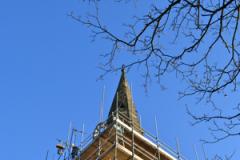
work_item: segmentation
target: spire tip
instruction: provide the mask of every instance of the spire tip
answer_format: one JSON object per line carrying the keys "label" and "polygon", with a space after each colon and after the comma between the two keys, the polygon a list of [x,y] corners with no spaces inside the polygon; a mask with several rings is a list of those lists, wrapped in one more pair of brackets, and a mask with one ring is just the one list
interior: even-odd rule
{"label": "spire tip", "polygon": [[122,73],[125,73],[125,68],[127,67],[123,64],[121,69]]}

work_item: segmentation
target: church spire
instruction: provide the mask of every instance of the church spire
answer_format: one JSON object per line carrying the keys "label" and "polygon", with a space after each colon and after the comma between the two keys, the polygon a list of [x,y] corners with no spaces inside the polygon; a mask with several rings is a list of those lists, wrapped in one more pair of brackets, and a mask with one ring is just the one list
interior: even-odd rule
{"label": "church spire", "polygon": [[125,67],[123,66],[121,71],[122,71],[121,77],[112,103],[109,114],[108,116],[111,117],[112,113],[116,113],[118,109],[118,111],[119,113],[128,119],[126,125],[127,123],[130,127],[131,125],[131,121],[135,130],[141,132],[141,128],[135,105],[133,101],[132,95],[127,81]]}

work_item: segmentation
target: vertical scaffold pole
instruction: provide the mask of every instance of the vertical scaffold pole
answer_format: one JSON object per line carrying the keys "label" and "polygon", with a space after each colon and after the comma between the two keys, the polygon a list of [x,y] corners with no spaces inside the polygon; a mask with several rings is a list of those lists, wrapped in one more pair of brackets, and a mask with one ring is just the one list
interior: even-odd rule
{"label": "vertical scaffold pole", "polygon": [[180,148],[178,138],[176,138],[176,142],[177,150],[177,159],[180,160],[181,160],[180,153]]}
{"label": "vertical scaffold pole", "polygon": [[133,122],[132,125],[132,160],[134,160],[135,151],[134,144],[134,133]]}
{"label": "vertical scaffold pole", "polygon": [[48,151],[47,149],[45,160],[48,160],[49,149]]}
{"label": "vertical scaffold pole", "polygon": [[100,157],[101,153],[102,146],[101,145],[101,137],[99,132],[98,143],[98,155],[96,156]]}
{"label": "vertical scaffold pole", "polygon": [[119,114],[119,109],[118,102],[118,98],[119,96],[117,91],[116,104],[116,117],[118,120],[119,116],[118,118]]}
{"label": "vertical scaffold pole", "polygon": [[71,132],[69,145],[68,152],[68,160],[70,160],[71,156],[72,149],[73,141],[73,135],[75,131],[75,130],[72,126]]}
{"label": "vertical scaffold pole", "polygon": [[70,120],[69,125],[69,127],[67,139],[67,148],[69,145],[70,138],[72,127],[72,122]]}
{"label": "vertical scaffold pole", "polygon": [[199,160],[199,158],[196,147],[197,146],[193,145],[194,153],[195,151],[196,160]]}
{"label": "vertical scaffold pole", "polygon": [[105,85],[103,88],[102,95],[102,99],[100,103],[99,116],[99,126],[100,124],[99,129],[98,144],[98,149],[97,156],[100,157],[101,155],[102,147],[102,143],[100,134],[101,130],[101,126],[103,121],[103,112],[104,104],[104,100],[105,96],[104,98],[105,94]]}
{"label": "vertical scaffold pole", "polygon": [[[132,160],[134,160],[135,151],[135,147],[134,144],[135,146],[134,135],[134,128],[133,113],[133,100],[132,98],[131,105],[131,113],[129,114],[131,114],[130,118],[131,116],[131,120],[132,134]],[[131,86],[131,93],[133,93],[132,90],[132,83]]]}
{"label": "vertical scaffold pole", "polygon": [[83,147],[84,143],[83,145],[84,141],[84,132],[85,134],[84,128],[84,124],[83,122],[82,128],[80,142],[80,156],[79,160],[81,160],[81,153],[83,149],[84,145]]}
{"label": "vertical scaffold pole", "polygon": [[103,120],[104,104],[105,102],[105,86],[103,86],[102,95],[102,99],[100,103],[99,117],[99,121],[102,122]]}
{"label": "vertical scaffold pole", "polygon": [[207,156],[206,155],[205,148],[204,150],[204,145],[202,143],[202,151],[204,156],[204,160],[208,160]]}
{"label": "vertical scaffold pole", "polygon": [[114,160],[117,160],[117,154],[118,140],[118,134],[117,129],[118,131],[118,125],[117,121],[119,117],[118,113],[119,115],[118,111],[119,113],[118,100],[118,93],[117,91],[116,104],[116,112],[115,123],[116,121],[115,126],[115,140],[114,155]]}
{"label": "vertical scaffold pole", "polygon": [[158,160],[161,160],[161,156],[159,150],[160,145],[159,142],[159,137],[158,130],[157,119],[155,115],[155,123],[156,137],[157,151]]}
{"label": "vertical scaffold pole", "polygon": [[71,145],[72,141],[71,143],[72,139],[72,122],[70,121],[68,134],[67,141],[67,152],[68,150],[67,159],[69,160],[70,159],[71,149],[72,145],[71,147],[72,143]]}

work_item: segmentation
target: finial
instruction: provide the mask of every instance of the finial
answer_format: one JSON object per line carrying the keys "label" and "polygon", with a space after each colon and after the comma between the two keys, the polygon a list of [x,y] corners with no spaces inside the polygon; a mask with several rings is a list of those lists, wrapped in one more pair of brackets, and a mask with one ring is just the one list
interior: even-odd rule
{"label": "finial", "polygon": [[125,73],[125,68],[127,67],[123,64],[121,69],[122,73]]}

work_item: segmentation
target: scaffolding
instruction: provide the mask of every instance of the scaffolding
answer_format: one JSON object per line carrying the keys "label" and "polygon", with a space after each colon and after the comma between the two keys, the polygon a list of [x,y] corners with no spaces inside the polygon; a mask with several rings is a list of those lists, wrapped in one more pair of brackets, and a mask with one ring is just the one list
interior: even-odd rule
{"label": "scaffolding", "polygon": [[115,113],[105,121],[100,123],[97,126],[92,135],[90,135],[81,142],[81,146],[79,154],[76,160],[99,160],[97,159],[106,160],[186,160],[185,158],[171,148],[165,144],[159,141],[158,136],[154,136],[148,132],[141,128],[141,131],[134,129],[134,125],[130,119],[117,110]]}

